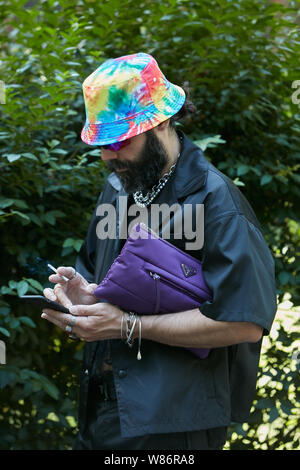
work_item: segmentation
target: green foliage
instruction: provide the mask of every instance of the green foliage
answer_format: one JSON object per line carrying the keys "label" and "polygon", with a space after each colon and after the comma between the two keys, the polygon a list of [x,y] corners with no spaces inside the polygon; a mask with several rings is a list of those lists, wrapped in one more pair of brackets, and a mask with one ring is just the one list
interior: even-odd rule
{"label": "green foliage", "polygon": [[[6,103],[0,105],[0,224],[2,247],[0,314],[0,336],[7,344],[7,365],[0,367],[1,406],[0,411],[0,447],[12,449],[70,449],[76,430],[76,409],[82,345],[66,339],[65,334],[40,319],[40,313],[20,304],[17,297],[26,293],[39,293],[47,284],[46,262],[56,265],[72,265],[86,232],[89,219],[106,175],[98,151],[80,141],[80,134],[84,121],[84,106],[81,88],[82,81],[107,58],[141,51],[154,54],[167,78],[178,84],[189,83],[198,112],[184,129],[205,151],[207,156],[239,186],[251,202],[264,228],[266,237],[275,257],[279,300],[289,291],[293,304],[299,304],[297,256],[300,229],[298,222],[300,118],[299,109],[291,100],[293,80],[300,80],[299,52],[298,1],[290,1],[290,8],[260,0],[165,0],[143,0],[138,3],[131,0],[43,0],[28,2],[24,0],[0,0],[0,80],[5,81]],[[231,448],[257,448],[261,443],[262,425],[270,420],[276,435],[266,433],[265,445],[269,448],[283,448],[286,444],[294,446],[294,401],[292,387],[296,377],[287,347],[294,347],[294,338],[280,322],[277,342],[269,345],[262,359],[263,369],[250,423],[233,429]]]}
{"label": "green foliage", "polygon": [[299,370],[300,366],[299,341],[300,309],[287,310],[291,304],[286,301],[279,309],[276,320],[273,326],[270,336],[264,338],[256,398],[253,404],[250,417],[248,423],[232,426],[229,433],[227,447],[231,450],[249,449],[272,450],[295,450],[300,448],[299,420],[300,416],[299,398]]}

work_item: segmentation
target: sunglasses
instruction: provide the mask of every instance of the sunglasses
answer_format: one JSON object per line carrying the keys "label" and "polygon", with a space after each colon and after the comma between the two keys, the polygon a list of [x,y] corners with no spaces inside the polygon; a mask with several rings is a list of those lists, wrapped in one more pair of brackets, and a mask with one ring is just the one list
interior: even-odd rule
{"label": "sunglasses", "polygon": [[116,152],[125,147],[129,145],[131,140],[130,138],[123,141],[119,142],[118,142],[111,144],[105,145],[101,145],[100,148],[109,150],[115,152]]}

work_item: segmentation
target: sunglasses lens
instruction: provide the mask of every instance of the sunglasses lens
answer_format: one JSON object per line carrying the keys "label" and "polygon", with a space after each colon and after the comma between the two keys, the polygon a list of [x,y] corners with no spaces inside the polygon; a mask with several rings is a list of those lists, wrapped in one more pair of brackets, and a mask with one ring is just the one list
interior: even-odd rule
{"label": "sunglasses lens", "polygon": [[107,149],[114,152],[118,151],[122,148],[125,147],[130,144],[130,139],[125,140],[120,142],[117,142],[112,144],[100,146],[104,149]]}

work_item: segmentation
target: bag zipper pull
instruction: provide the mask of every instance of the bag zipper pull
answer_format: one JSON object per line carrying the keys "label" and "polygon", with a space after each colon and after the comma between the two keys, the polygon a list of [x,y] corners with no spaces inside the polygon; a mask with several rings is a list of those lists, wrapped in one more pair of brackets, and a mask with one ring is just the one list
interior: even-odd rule
{"label": "bag zipper pull", "polygon": [[150,275],[153,279],[158,280],[160,279],[160,277],[157,273],[153,272],[150,271]]}
{"label": "bag zipper pull", "polygon": [[158,313],[160,308],[160,288],[159,283],[160,277],[157,273],[149,271],[150,276],[155,280],[156,290],[156,300],[155,309],[154,313]]}

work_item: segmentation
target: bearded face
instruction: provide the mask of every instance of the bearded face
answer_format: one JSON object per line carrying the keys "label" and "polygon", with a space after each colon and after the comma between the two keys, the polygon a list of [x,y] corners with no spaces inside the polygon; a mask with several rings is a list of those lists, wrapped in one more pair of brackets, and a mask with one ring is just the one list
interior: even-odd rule
{"label": "bearded face", "polygon": [[106,162],[108,168],[112,171],[116,171],[116,172],[124,189],[129,195],[137,191],[148,192],[158,181],[161,176],[163,170],[166,166],[168,162],[168,156],[165,148],[152,130],[145,132],[146,138],[144,144],[137,157],[134,161],[130,161],[110,160]]}

